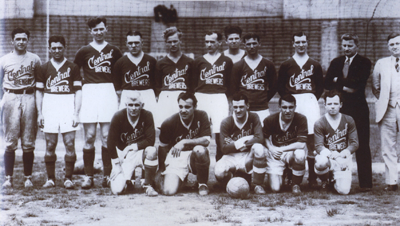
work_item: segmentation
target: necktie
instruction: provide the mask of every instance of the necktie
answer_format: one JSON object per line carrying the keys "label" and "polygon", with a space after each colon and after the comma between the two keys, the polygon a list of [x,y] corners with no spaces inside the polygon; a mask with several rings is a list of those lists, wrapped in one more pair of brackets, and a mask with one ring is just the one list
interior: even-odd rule
{"label": "necktie", "polygon": [[348,58],[347,58],[344,64],[342,72],[343,72],[344,79],[345,78],[347,78],[348,74],[349,67],[350,63],[350,59]]}
{"label": "necktie", "polygon": [[396,61],[395,68],[398,73],[400,70],[399,62],[399,58],[396,58]]}

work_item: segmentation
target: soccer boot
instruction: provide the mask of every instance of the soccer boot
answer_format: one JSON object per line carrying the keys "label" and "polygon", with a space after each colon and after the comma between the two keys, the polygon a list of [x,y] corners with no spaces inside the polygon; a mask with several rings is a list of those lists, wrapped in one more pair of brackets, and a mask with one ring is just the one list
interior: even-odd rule
{"label": "soccer boot", "polygon": [[110,187],[110,177],[108,176],[104,176],[102,182],[102,186],[105,188]]}
{"label": "soccer boot", "polygon": [[158,192],[154,190],[154,188],[150,185],[143,185],[143,187],[146,191],[146,195],[152,197],[158,196]]}
{"label": "soccer boot", "polygon": [[300,186],[296,184],[292,186],[292,193],[295,194],[300,194],[301,192]]}
{"label": "soccer boot", "polygon": [[198,191],[200,196],[205,196],[209,194],[209,190],[207,185],[205,184],[199,184],[199,186]]}
{"label": "soccer boot", "polygon": [[89,189],[94,186],[94,184],[93,177],[89,176],[85,176],[84,182],[83,182],[81,187],[83,188],[81,189]]}
{"label": "soccer boot", "polygon": [[66,178],[64,182],[64,187],[67,189],[74,189],[75,186],[71,179]]}
{"label": "soccer boot", "polygon": [[6,176],[5,180],[6,179],[2,186],[3,189],[10,188],[11,188],[13,187],[13,183],[12,176]]}
{"label": "soccer boot", "polygon": [[31,180],[31,176],[25,176],[24,186],[25,188],[29,188],[33,187],[33,184]]}
{"label": "soccer boot", "polygon": [[44,185],[41,187],[46,188],[48,188],[55,187],[55,183],[53,179],[48,179]]}
{"label": "soccer boot", "polygon": [[261,185],[256,185],[254,189],[254,193],[258,195],[262,195],[266,194],[265,190],[264,189]]}

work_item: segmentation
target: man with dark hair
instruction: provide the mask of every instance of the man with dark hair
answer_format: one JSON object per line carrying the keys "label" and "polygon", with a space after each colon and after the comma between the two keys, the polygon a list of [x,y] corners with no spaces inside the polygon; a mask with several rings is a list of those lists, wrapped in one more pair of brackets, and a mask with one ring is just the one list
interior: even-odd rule
{"label": "man with dark hair", "polygon": [[115,87],[120,98],[120,104],[119,109],[125,108],[125,104],[127,96],[134,92],[139,92],[145,108],[151,112],[156,112],[157,108],[155,93],[155,78],[156,58],[144,53],[142,49],[144,42],[142,38],[142,34],[138,31],[134,31],[130,30],[126,35],[126,44],[129,50],[126,54],[117,61],[112,72],[115,80]]}
{"label": "man with dark hair", "polygon": [[391,33],[387,39],[388,48],[391,53],[391,56],[380,59],[377,61],[373,72],[373,93],[378,99],[375,104],[376,117],[376,121],[379,125],[381,137],[381,145],[382,155],[385,163],[386,191],[396,191],[398,188],[398,174],[397,165],[398,159],[397,154],[400,150],[400,141],[398,138],[400,127],[400,44],[400,33]]}
{"label": "man with dark hair", "polygon": [[199,195],[208,195],[209,191],[207,184],[208,180],[210,161],[209,152],[207,148],[210,142],[211,136],[210,125],[206,111],[196,110],[197,100],[193,93],[187,92],[182,92],[178,97],[179,113],[174,114],[163,122],[160,131],[159,162],[160,170],[165,177],[161,187],[165,195],[172,195],[176,194],[180,186],[187,176],[189,172],[196,174],[199,185]]}
{"label": "man with dark hair", "polygon": [[81,188],[88,189],[94,185],[93,177],[94,171],[93,166],[95,155],[95,148],[94,144],[96,137],[96,132],[97,124],[100,124],[102,147],[102,158],[104,170],[104,174],[102,186],[109,187],[109,178],[111,171],[111,160],[109,151],[107,148],[107,138],[111,119],[118,108],[118,98],[114,88],[112,72],[114,66],[116,62],[122,55],[121,51],[115,46],[108,43],[105,39],[107,31],[106,17],[95,17],[88,20],[89,31],[93,38],[93,40],[90,44],[79,49],[75,57],[74,63],[83,69],[82,105],[80,115],[80,119],[84,126],[85,142],[83,149],[83,157],[86,176]]}
{"label": "man with dark hair", "polygon": [[239,91],[246,95],[249,99],[249,111],[257,113],[261,122],[270,114],[268,104],[270,100],[276,92],[276,82],[277,78],[275,66],[272,62],[262,57],[258,52],[261,45],[260,42],[260,38],[257,34],[251,33],[245,35],[243,38],[247,54],[244,58],[237,63],[234,63],[232,81],[232,93],[239,92]]}
{"label": "man with dark hair", "polygon": [[358,46],[359,40],[357,35],[351,34],[345,34],[341,36],[342,44],[342,49],[345,55],[336,58],[332,61],[329,67],[325,78],[324,85],[325,89],[331,90],[334,89],[340,90],[342,96],[341,99],[343,105],[339,112],[351,116],[355,121],[358,133],[359,148],[356,152],[357,167],[358,171],[359,185],[362,191],[369,191],[372,187],[372,166],[370,146],[369,147],[370,139],[370,133],[369,110],[365,94],[365,89],[371,68],[371,61],[368,59],[358,54]]}
{"label": "man with dark hair", "polygon": [[152,113],[143,109],[143,104],[141,100],[141,95],[137,90],[129,93],[125,100],[125,108],[115,113],[111,122],[110,127],[108,143],[113,165],[111,176],[110,187],[113,194],[120,194],[125,191],[129,184],[132,184],[131,178],[136,167],[140,167],[145,169],[145,180],[142,186],[145,190],[148,196],[157,196],[158,194],[152,186],[158,165],[158,160],[157,151],[154,146],[155,140],[155,131]]}
{"label": "man with dark hair", "polygon": [[[206,111],[210,119],[212,126],[212,131],[215,135],[215,140],[219,141],[220,129],[220,125],[222,120],[229,115],[229,106],[227,96],[229,96],[229,88],[232,68],[233,64],[230,58],[223,55],[219,51],[222,39],[222,34],[210,30],[205,36],[205,44],[207,52],[206,54],[198,58],[194,61],[193,86],[198,103],[197,109]],[[218,160],[222,156],[219,142],[216,142],[217,149],[216,151]]]}
{"label": "man with dark hair", "polygon": [[51,36],[48,41],[49,47],[49,51],[52,57],[49,62],[45,63],[39,68],[36,84],[36,102],[38,113],[38,125],[42,128],[45,134],[46,144],[46,152],[44,158],[46,164],[47,180],[43,186],[44,188],[55,187],[56,176],[55,173],[55,164],[57,157],[55,152],[58,140],[58,132],[62,134],[66,152],[64,159],[65,161],[65,172],[64,187],[68,189],[74,189],[74,184],[72,180],[72,176],[76,159],[75,146],[75,132],[79,123],[79,113],[81,106],[81,97],[82,79],[77,65],[69,61],[64,56],[66,44],[64,36]]}
{"label": "man with dark hair", "polygon": [[286,94],[279,99],[279,105],[281,111],[267,117],[264,122],[263,132],[266,144],[267,172],[269,179],[269,184],[273,192],[280,192],[283,182],[283,171],[287,168],[292,171],[292,191],[295,195],[301,193],[300,186],[305,172],[306,144],[308,131],[307,127],[307,119],[304,115],[294,112],[297,106],[295,97],[290,94]]}
{"label": "man with dark hair", "polygon": [[296,53],[287,61],[283,62],[279,70],[278,82],[277,86],[279,95],[283,96],[287,94],[293,94],[297,101],[296,112],[303,114],[307,117],[308,127],[307,149],[308,149],[307,159],[309,170],[309,176],[308,180],[310,188],[316,186],[316,176],[313,170],[315,161],[314,156],[314,131],[313,133],[314,124],[320,117],[320,110],[318,100],[323,92],[323,74],[321,65],[317,62],[308,56],[307,50],[308,46],[308,39],[304,32],[298,32],[293,35],[292,43]]}
{"label": "man with dark hair", "polygon": [[0,58],[0,84],[2,84],[0,91],[0,111],[2,115],[4,134],[5,149],[4,156],[4,168],[6,177],[2,188],[9,188],[13,186],[13,182],[12,178],[13,174],[15,158],[15,151],[18,145],[18,139],[21,138],[21,145],[23,152],[24,175],[25,175],[24,185],[26,188],[34,186],[31,182],[37,126],[37,115],[35,103],[35,82],[36,75],[41,63],[40,59],[37,55],[27,51],[27,47],[30,36],[30,32],[23,28],[15,28],[11,34],[13,49],[11,52]]}
{"label": "man with dark hair", "polygon": [[333,172],[334,186],[335,190],[340,194],[348,194],[350,191],[352,179],[352,154],[358,149],[358,138],[355,123],[352,117],[341,113],[339,111],[342,106],[340,98],[341,94],[335,90],[331,90],[324,96],[326,112],[314,125],[315,139],[315,147],[318,154],[315,156],[315,171],[322,181],[322,189],[326,190],[329,182],[329,171]]}
{"label": "man with dark hair", "polygon": [[225,27],[224,31],[225,35],[226,43],[228,45],[228,49],[223,52],[223,54],[231,59],[233,63],[235,63],[239,61],[244,57],[246,53],[244,50],[240,49],[241,41],[242,30],[239,26],[229,25]]}
{"label": "man with dark hair", "polygon": [[257,194],[265,194],[265,191],[263,187],[266,167],[266,156],[264,150],[262,128],[258,115],[248,111],[249,107],[248,98],[243,94],[237,93],[232,96],[233,115],[224,119],[221,124],[221,134],[220,139],[215,141],[220,143],[221,148],[223,155],[221,159],[215,165],[215,178],[224,185],[228,182],[237,171],[247,174],[252,174],[253,182],[255,185],[254,192]]}
{"label": "man with dark hair", "polygon": [[156,95],[158,95],[158,109],[162,109],[162,111],[158,110],[155,114],[156,121],[155,124],[156,128],[160,127],[162,122],[178,108],[176,100],[179,94],[183,91],[192,91],[192,80],[193,60],[182,53],[181,47],[183,34],[177,27],[169,27],[163,33],[163,35],[168,53],[165,57],[157,62],[156,69]]}

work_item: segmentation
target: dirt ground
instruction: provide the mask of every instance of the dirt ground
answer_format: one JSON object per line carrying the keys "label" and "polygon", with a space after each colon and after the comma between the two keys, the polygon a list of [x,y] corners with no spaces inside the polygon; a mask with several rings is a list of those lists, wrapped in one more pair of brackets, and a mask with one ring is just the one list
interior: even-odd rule
{"label": "dirt ground", "polygon": [[[345,197],[331,192],[327,193],[309,189],[304,178],[301,195],[294,195],[287,189],[283,192],[274,194],[270,192],[266,195],[259,196],[251,194],[249,199],[232,199],[222,190],[213,189],[216,182],[213,173],[214,160],[211,164],[209,187],[212,189],[210,195],[203,197],[199,196],[196,189],[192,187],[195,177],[191,176],[188,183],[177,195],[169,197],[165,196],[147,197],[140,189],[136,188],[127,194],[118,196],[112,195],[109,189],[101,187],[101,173],[95,175],[95,188],[88,190],[83,190],[79,187],[83,180],[82,175],[73,175],[77,185],[75,190],[65,190],[62,186],[64,149],[61,140],[57,149],[58,159],[56,165],[57,187],[49,189],[41,188],[46,179],[44,159],[44,145],[43,136],[38,136],[33,178],[34,187],[30,189],[23,189],[23,170],[21,150],[17,150],[17,154],[14,175],[14,188],[10,190],[1,190],[0,197],[0,225],[137,225],[141,226],[154,225],[166,226],[173,225],[342,225],[400,225],[400,191],[394,192],[384,192],[384,178],[382,164],[374,164],[374,186],[372,191],[361,193],[358,187],[358,178],[353,170],[353,183],[351,193]],[[4,182],[4,167],[2,153],[0,153],[0,184]],[[77,150],[78,159],[82,157],[81,151]],[[81,141],[77,140],[77,147],[81,147]],[[213,152],[210,159],[215,159]]]}

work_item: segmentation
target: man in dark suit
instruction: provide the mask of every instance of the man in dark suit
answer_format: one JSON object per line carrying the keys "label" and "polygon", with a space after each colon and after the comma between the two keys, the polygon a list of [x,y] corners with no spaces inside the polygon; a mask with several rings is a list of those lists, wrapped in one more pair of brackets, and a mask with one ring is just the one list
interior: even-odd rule
{"label": "man in dark suit", "polygon": [[367,58],[361,56],[357,53],[359,40],[357,35],[345,34],[341,36],[342,44],[342,48],[345,55],[335,58],[331,63],[329,67],[325,79],[324,84],[325,90],[338,89],[342,94],[343,107],[341,108],[341,112],[354,118],[358,132],[359,148],[356,152],[356,158],[358,170],[359,185],[362,191],[369,191],[372,187],[372,170],[371,155],[369,143],[370,136],[369,109],[366,101],[365,90],[367,80],[370,74],[371,66],[371,61]]}

